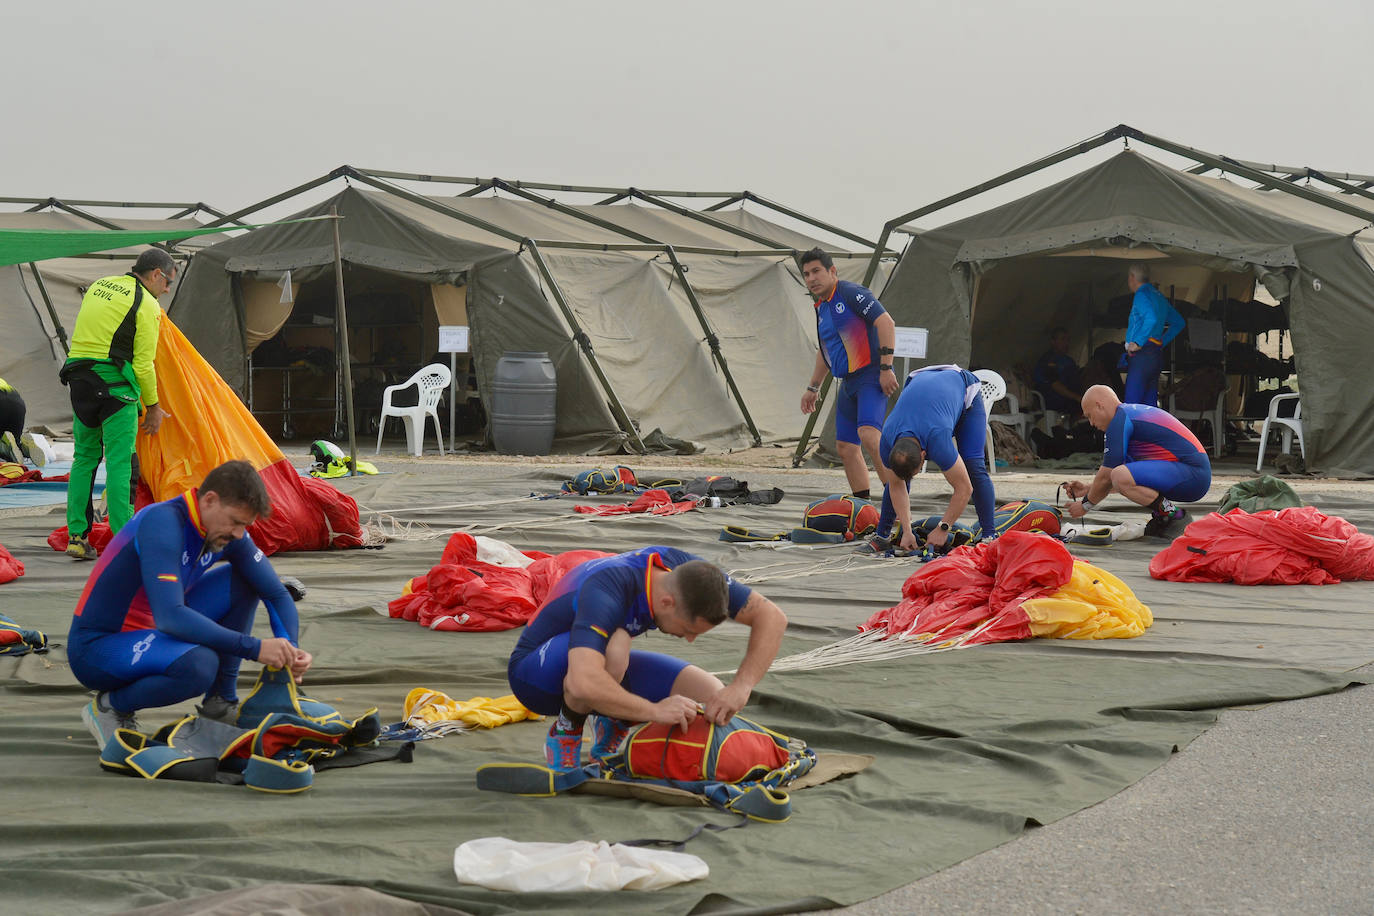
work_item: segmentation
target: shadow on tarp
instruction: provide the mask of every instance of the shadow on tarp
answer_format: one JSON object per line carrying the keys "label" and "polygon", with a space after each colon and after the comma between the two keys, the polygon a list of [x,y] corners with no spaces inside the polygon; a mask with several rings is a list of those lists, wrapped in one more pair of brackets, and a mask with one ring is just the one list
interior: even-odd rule
{"label": "shadow on tarp", "polygon": [[[397,899],[368,912],[410,914],[405,900],[472,913],[773,913],[851,904],[901,886],[1109,797],[1156,768],[1215,721],[1219,709],[1332,692],[1352,683],[1346,659],[1369,654],[1371,619],[1366,583],[1303,591],[1155,583],[1143,573],[1153,548],[1138,542],[1092,552],[1153,606],[1158,623],[1145,637],[1129,641],[1006,644],[822,670],[771,674],[756,692],[749,714],[775,729],[800,735],[816,748],[876,755],[874,766],[853,777],[795,793],[791,821],[699,836],[687,847],[712,867],[709,879],[656,892],[514,895],[458,885],[451,869],[455,846],[483,835],[556,842],[686,836],[702,819],[729,822],[722,813],[584,796],[525,798],[476,791],[473,773],[482,762],[540,759],[545,724],[523,723],[421,743],[412,764],[386,763],[322,773],[308,794],[278,798],[238,787],[150,782],[103,774],[78,714],[84,696],[60,652],[0,661],[0,764],[12,800],[0,841],[0,869],[24,879],[5,882],[5,909],[28,914],[105,913],[181,902],[160,914],[202,912],[205,895],[264,885],[283,885],[281,903],[308,903],[309,885],[360,885]],[[592,546],[618,550],[660,541],[696,550],[734,569],[748,569],[798,623],[782,647],[785,655],[826,643],[896,598],[910,564],[849,564],[847,551],[744,550],[712,540],[722,523],[782,527],[833,484],[833,474],[770,481],[765,470],[741,474],[789,492],[779,506],[691,513],[671,519],[574,519],[571,500],[523,501],[516,498],[544,486],[538,471],[435,465],[340,485],[366,506],[428,505],[409,516],[436,529],[474,523],[519,546],[555,551]],[[437,560],[444,538],[394,541],[383,550],[279,555],[273,565],[307,582],[302,643],[317,655],[308,691],[348,713],[376,705],[393,721],[408,690],[425,685],[457,697],[505,694],[504,663],[518,633],[442,634],[373,613]],[[88,568],[48,551],[42,519],[7,519],[6,543],[31,573],[0,591],[7,615],[62,639]],[[734,667],[747,631],[727,625],[690,645],[657,633],[643,637],[644,648],[678,654],[715,671]],[[146,727],[175,717],[144,712]],[[485,501],[488,505],[455,510],[435,507]]]}

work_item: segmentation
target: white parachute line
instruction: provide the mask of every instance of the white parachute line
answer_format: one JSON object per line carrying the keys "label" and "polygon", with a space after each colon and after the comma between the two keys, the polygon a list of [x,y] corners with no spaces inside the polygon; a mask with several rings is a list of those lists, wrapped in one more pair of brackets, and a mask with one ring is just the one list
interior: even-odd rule
{"label": "white parachute line", "polygon": [[944,631],[921,633],[910,631],[894,634],[882,629],[869,631],[801,653],[775,660],[768,670],[781,672],[818,670],[868,662],[883,661],[916,655],[927,655],[967,647],[995,623],[995,618],[989,618],[970,630],[952,637],[944,637]]}

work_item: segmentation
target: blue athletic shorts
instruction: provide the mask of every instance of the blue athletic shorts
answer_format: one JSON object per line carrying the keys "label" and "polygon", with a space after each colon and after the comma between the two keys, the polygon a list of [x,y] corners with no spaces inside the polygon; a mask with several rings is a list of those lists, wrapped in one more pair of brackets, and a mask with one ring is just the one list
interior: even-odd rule
{"label": "blue athletic shorts", "polygon": [[881,430],[886,416],[888,399],[883,393],[878,375],[866,372],[840,380],[836,406],[836,441],[856,444],[860,442],[858,427],[868,426]]}
{"label": "blue athletic shorts", "polygon": [[1202,462],[1196,464],[1180,461],[1165,461],[1161,460],[1128,462],[1125,466],[1137,484],[1155,490],[1173,502],[1194,502],[1204,498],[1211,484],[1211,465],[1204,458]]}
{"label": "blue athletic shorts", "polygon": [[[563,699],[563,686],[568,666],[569,634],[558,634],[523,656],[511,659],[508,669],[508,678],[513,694],[528,709],[542,715],[558,715]],[[621,684],[627,691],[655,703],[671,695],[673,683],[689,663],[674,657],[654,652],[631,650],[626,674]]]}

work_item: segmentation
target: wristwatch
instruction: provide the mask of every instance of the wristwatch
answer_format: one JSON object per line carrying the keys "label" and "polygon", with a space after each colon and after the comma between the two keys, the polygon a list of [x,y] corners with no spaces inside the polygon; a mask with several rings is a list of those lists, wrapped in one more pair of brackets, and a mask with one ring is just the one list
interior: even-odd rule
{"label": "wristwatch", "polygon": [[941,531],[947,532],[951,530],[951,527],[949,523],[941,521],[938,526]]}
{"label": "wristwatch", "polygon": [[880,364],[879,367],[880,371],[893,371],[893,366],[890,364]]}
{"label": "wristwatch", "polygon": [[807,390],[813,393],[819,393],[819,385],[808,385]]}

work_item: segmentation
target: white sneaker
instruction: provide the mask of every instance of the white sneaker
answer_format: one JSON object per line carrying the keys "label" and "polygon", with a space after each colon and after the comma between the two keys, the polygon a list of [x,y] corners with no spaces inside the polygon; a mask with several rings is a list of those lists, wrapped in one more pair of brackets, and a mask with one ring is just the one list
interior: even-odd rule
{"label": "white sneaker", "polygon": [[102,751],[117,729],[124,728],[139,731],[139,726],[134,713],[120,713],[101,703],[101,698],[106,695],[100,692],[82,710],[82,719]]}

